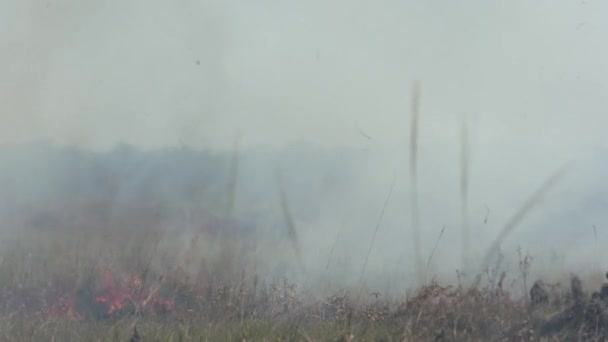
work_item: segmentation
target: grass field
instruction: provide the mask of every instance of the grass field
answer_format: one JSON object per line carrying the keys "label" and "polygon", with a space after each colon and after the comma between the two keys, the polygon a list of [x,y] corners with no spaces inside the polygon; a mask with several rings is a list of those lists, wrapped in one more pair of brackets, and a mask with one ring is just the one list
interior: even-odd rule
{"label": "grass field", "polygon": [[579,279],[574,277],[569,284],[535,284],[532,296],[516,297],[510,295],[510,286],[521,286],[521,276],[515,285],[498,269],[489,269],[475,287],[460,285],[444,287],[432,282],[398,298],[363,288],[348,289],[327,295],[322,292],[306,294],[286,279],[261,279],[238,255],[238,248],[232,250],[233,258],[226,256],[200,263],[195,272],[190,264],[193,258],[206,258],[196,253],[205,237],[200,236],[179,253],[170,254],[161,247],[155,234],[82,232],[42,233],[5,240],[0,267],[0,339],[8,341],[127,341],[131,339],[145,341],[394,341],[537,340],[544,336],[552,340],[590,340],[603,338],[608,322],[604,309],[606,289],[586,294]]}
{"label": "grass field", "polygon": [[[505,224],[478,264],[485,265],[477,272],[468,263],[472,256],[462,253],[466,276],[454,284],[441,284],[427,278],[432,257],[443,233],[443,229],[427,262],[420,249],[412,246],[418,288],[391,284],[393,293],[384,293],[365,285],[363,274],[393,188],[389,192],[371,240],[361,242],[369,246],[360,280],[342,289],[329,287],[322,277],[339,278],[345,274],[308,274],[303,257],[320,252],[306,249],[301,245],[279,172],[280,206],[286,229],[285,234],[261,233],[256,226],[252,232],[228,220],[213,223],[214,229],[181,233],[164,229],[155,212],[167,204],[149,195],[138,196],[134,205],[123,208],[121,214],[111,219],[112,197],[92,191],[79,197],[55,198],[52,203],[67,223],[49,224],[48,216],[41,219],[42,223],[16,229],[9,222],[0,241],[0,340],[7,341],[462,341],[603,340],[608,333],[608,286],[600,287],[603,275],[587,277],[583,281],[574,275],[562,283],[546,283],[531,278],[530,266],[533,259],[519,250],[519,274],[507,274],[501,262],[500,248],[503,241],[560,176],[560,171],[544,183]],[[470,245],[467,219],[468,159],[463,157],[461,190],[463,251]],[[412,171],[412,231],[419,231],[415,167]],[[300,275],[298,281],[267,272],[276,265],[290,266],[288,274]],[[236,174],[228,171],[228,184],[236,184]],[[234,199],[235,186],[228,186],[229,199]],[[233,200],[229,200],[228,219],[232,218]],[[101,197],[100,201],[89,201],[92,194]],[[236,154],[231,169],[238,164]],[[416,156],[414,140],[411,155]]]}

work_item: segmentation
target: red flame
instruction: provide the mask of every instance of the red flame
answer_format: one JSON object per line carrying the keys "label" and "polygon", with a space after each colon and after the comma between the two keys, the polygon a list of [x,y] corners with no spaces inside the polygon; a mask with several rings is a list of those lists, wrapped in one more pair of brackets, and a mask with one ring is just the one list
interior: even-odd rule
{"label": "red flame", "polygon": [[151,288],[145,289],[143,280],[137,276],[130,275],[122,277],[123,281],[116,281],[110,272],[105,271],[102,275],[101,285],[95,297],[95,302],[105,304],[107,308],[107,314],[112,314],[120,311],[126,307],[133,306],[138,309],[147,311],[149,313],[156,313],[160,311],[175,313],[175,306],[172,300],[161,297],[157,292],[158,288]]}
{"label": "red flame", "polygon": [[97,316],[107,316],[137,313],[141,314],[181,316],[176,309],[175,303],[172,298],[163,297],[161,289],[161,281],[145,283],[142,277],[135,275],[126,275],[105,271],[99,274],[97,285],[93,289],[92,295],[86,288],[75,292],[73,287],[64,283],[51,281],[43,290],[19,287],[15,288],[0,288],[0,301],[3,305],[4,311],[13,308],[26,315],[32,315],[43,320],[83,320],[87,311]]}

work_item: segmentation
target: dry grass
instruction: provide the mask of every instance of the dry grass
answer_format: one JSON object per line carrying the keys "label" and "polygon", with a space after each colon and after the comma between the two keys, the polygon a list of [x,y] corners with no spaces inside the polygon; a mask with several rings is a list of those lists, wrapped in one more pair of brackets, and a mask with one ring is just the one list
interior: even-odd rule
{"label": "dry grass", "polygon": [[[343,341],[524,341],[544,338],[552,340],[603,340],[608,334],[608,284],[592,294],[585,293],[580,278],[572,277],[568,289],[536,280],[529,290],[529,271],[532,257],[520,253],[520,275],[508,286],[507,274],[502,270],[500,257],[492,270],[490,265],[504,240],[563,174],[561,170],[547,180],[502,229],[482,260],[482,271],[471,285],[444,286],[426,279],[422,255],[418,200],[418,149],[420,105],[420,82],[415,82],[413,87],[410,141],[411,221],[414,262],[419,287],[403,298],[396,298],[364,287],[363,277],[384,213],[395,184],[394,179],[383,207],[361,271],[360,288],[343,290],[329,295],[322,290],[306,294],[288,279],[263,277],[257,266],[261,264],[258,253],[262,249],[279,249],[276,244],[261,245],[256,236],[243,238],[226,231],[230,225],[222,223],[219,236],[197,234],[184,246],[167,244],[175,238],[144,227],[143,221],[130,230],[130,221],[100,230],[75,225],[69,229],[28,234],[3,242],[0,257],[0,339],[10,341]],[[470,156],[467,127],[463,123],[461,161],[462,241],[463,265],[470,265],[469,247],[468,204]],[[306,274],[304,255],[317,252],[302,250],[280,171],[277,171],[278,199],[285,221],[290,251],[300,274]],[[230,166],[226,192],[226,221],[231,221],[237,194],[239,151],[237,140]],[[428,269],[446,227],[441,230],[426,265]],[[516,297],[522,285],[530,295]],[[248,248],[248,239],[254,241],[255,248]],[[287,253],[275,253],[275,258],[282,258]],[[153,217],[148,225],[155,227]]]}
{"label": "dry grass", "polygon": [[[408,341],[529,340],[547,336],[556,340],[578,338],[588,340],[603,337],[608,326],[608,311],[604,311],[608,288],[591,295],[585,294],[578,278],[573,278],[570,290],[561,291],[543,283],[535,284],[533,301],[513,297],[504,273],[497,269],[489,273],[488,280],[473,288],[462,286],[442,286],[434,282],[419,288],[403,299],[393,298],[381,293],[371,293],[361,296],[343,291],[327,296],[304,298],[298,287],[284,279],[262,279],[243,263],[237,268],[222,267],[220,259],[210,260],[196,272],[185,272],[185,260],[158,249],[158,235],[123,232],[120,236],[110,237],[91,233],[30,237],[4,246],[0,268],[0,339],[10,341],[35,341],[130,340],[135,325],[142,341]],[[162,269],[163,264],[176,266]]]}
{"label": "dry grass", "polygon": [[461,206],[461,229],[462,251],[462,270],[467,272],[470,270],[464,269],[470,266],[470,229],[468,221],[468,208],[469,186],[470,155],[469,136],[467,123],[463,118],[461,133],[461,147],[460,170],[460,184]]}
{"label": "dry grass", "polygon": [[411,215],[412,243],[414,254],[417,279],[418,283],[422,284],[424,279],[423,262],[421,244],[421,236],[419,218],[418,180],[418,150],[420,105],[421,89],[421,81],[415,81],[413,87],[412,94],[410,132],[410,173]]}

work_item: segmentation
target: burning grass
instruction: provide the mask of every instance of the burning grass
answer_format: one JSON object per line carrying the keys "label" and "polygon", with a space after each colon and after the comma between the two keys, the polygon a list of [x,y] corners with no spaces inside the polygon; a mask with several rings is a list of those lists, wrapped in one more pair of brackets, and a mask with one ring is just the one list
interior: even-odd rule
{"label": "burning grass", "polygon": [[15,244],[4,249],[0,272],[0,339],[14,341],[34,341],[129,340],[134,333],[134,325],[141,341],[216,341],[220,340],[257,341],[442,341],[465,340],[531,340],[545,337],[555,340],[573,339],[600,340],[608,334],[608,285],[591,294],[585,293],[580,278],[573,277],[569,286],[558,286],[539,281],[532,285],[526,298],[515,295],[515,288],[505,287],[507,274],[496,271],[490,272],[493,278],[474,287],[446,286],[432,282],[399,299],[367,289],[357,295],[344,290],[327,296],[320,291],[311,295],[285,279],[262,279],[241,264],[226,264],[202,267],[195,273],[185,270],[187,262],[191,262],[192,253],[184,253],[163,262],[176,267],[162,269],[163,258],[157,259],[151,251],[161,254],[154,243],[138,245],[125,236],[111,244],[106,240],[89,236],[85,241],[39,239],[36,244],[23,245]]}

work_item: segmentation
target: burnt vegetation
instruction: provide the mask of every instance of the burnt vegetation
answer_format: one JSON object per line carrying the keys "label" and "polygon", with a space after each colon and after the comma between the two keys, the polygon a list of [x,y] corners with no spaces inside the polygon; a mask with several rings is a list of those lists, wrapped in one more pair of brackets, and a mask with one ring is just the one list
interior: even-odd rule
{"label": "burnt vegetation", "polygon": [[[24,228],[24,235],[4,238],[0,262],[0,339],[14,341],[46,340],[199,341],[207,340],[270,341],[411,341],[522,340],[603,340],[608,334],[608,284],[586,293],[583,280],[574,275],[565,286],[539,279],[527,286],[532,257],[520,255],[520,275],[512,279],[499,266],[487,271],[487,280],[446,286],[430,280],[403,296],[397,296],[364,286],[359,290],[345,289],[336,292],[295,283],[281,273],[265,278],[254,262],[261,250],[278,248],[277,239],[264,244],[264,232],[259,230],[255,218],[243,221],[224,214],[221,200],[230,159],[189,151],[168,152],[164,158],[153,154],[146,157],[126,146],[95,158],[83,152],[48,149],[30,160],[34,164],[39,156],[51,165],[70,165],[68,176],[61,166],[46,186],[54,187],[46,196],[28,196],[18,184],[19,172],[1,171],[0,178],[14,181],[5,191],[16,200],[5,205],[6,226],[18,225]],[[282,234],[287,251],[297,245],[298,236],[287,231]],[[176,239],[180,232],[187,232],[185,243],[165,249],[162,244]],[[301,264],[300,255],[312,252],[299,250],[291,256],[293,265]],[[177,221],[183,224],[168,234],[160,228]],[[173,167],[175,163],[190,163],[191,173]],[[162,185],[175,190],[155,192],[149,184]],[[197,203],[184,213],[176,203]],[[285,211],[291,210],[284,198],[291,194],[282,193]],[[199,176],[202,180],[199,190],[192,188]],[[304,211],[296,213],[299,218],[315,214]],[[289,229],[296,230],[289,211]],[[519,295],[522,284],[526,289],[526,296]],[[286,225],[279,216],[276,226]]]}

